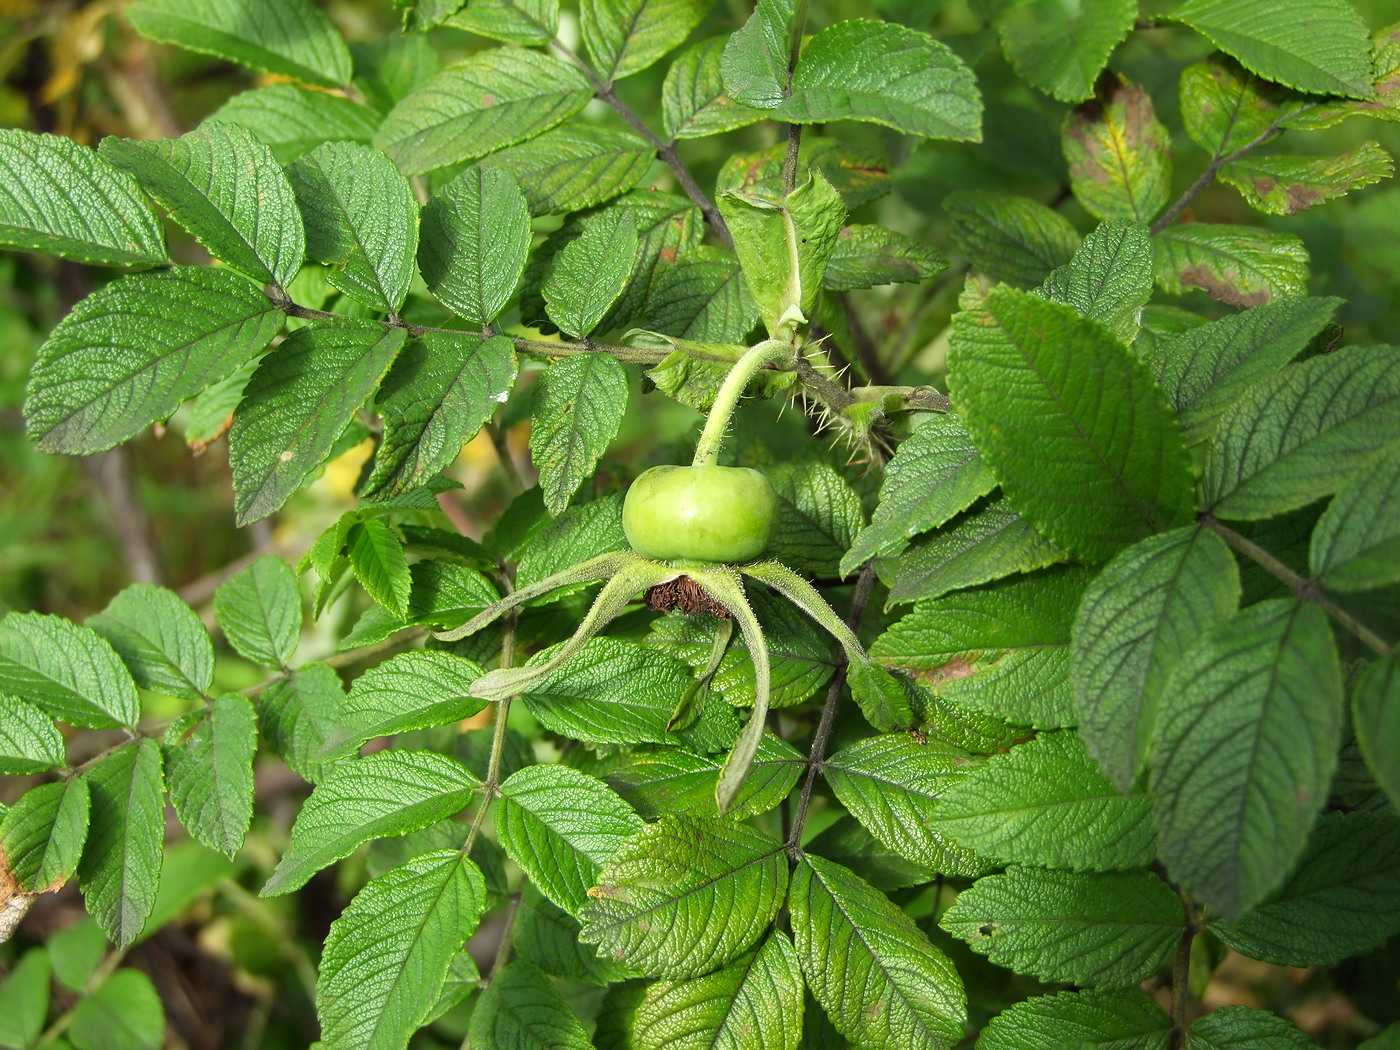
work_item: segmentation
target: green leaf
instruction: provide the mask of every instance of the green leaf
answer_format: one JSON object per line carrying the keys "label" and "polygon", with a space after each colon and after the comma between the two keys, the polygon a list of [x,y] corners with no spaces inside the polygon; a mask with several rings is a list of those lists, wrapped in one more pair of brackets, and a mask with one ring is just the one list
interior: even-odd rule
{"label": "green leaf", "polygon": [[626,285],[635,265],[638,243],[637,233],[631,216],[624,210],[608,209],[595,216],[579,237],[568,244],[556,255],[542,290],[550,319],[569,335],[577,339],[587,337],[603,319]]}
{"label": "green leaf", "polygon": [[1309,255],[1301,240],[1294,235],[1251,226],[1197,223],[1171,225],[1153,237],[1157,283],[1164,291],[1180,295],[1193,288],[1202,289],[1214,299],[1239,307],[1262,305],[1280,297],[1304,295],[1309,274]]}
{"label": "green leaf", "polygon": [[1244,392],[1261,379],[1277,372],[1306,348],[1342,304],[1339,299],[1288,297],[1193,327],[1162,341],[1142,356],[1172,404],[1187,440],[1193,443],[1211,435],[1219,419]]}
{"label": "green leaf", "polygon": [[[738,726],[726,704],[708,705],[702,710],[700,723],[676,734],[667,729],[677,701],[694,681],[687,666],[650,646],[595,636],[574,658],[530,686],[523,699],[531,714],[550,730],[579,740],[601,743],[655,743],[682,744],[706,752],[722,751],[732,744]],[[549,660],[552,648],[532,656],[530,665]],[[619,680],[629,683],[626,691],[616,689]]]}
{"label": "green leaf", "polygon": [[804,850],[844,866],[879,890],[887,891],[920,885],[934,880],[936,876],[920,867],[873,837],[867,829],[849,814],[845,814],[803,845]]}
{"label": "green leaf", "polygon": [[587,1033],[560,993],[539,968],[524,960],[515,960],[495,974],[473,1010],[468,1035],[471,1046],[497,1050],[593,1050]]}
{"label": "green leaf", "polygon": [[76,871],[89,830],[90,793],[87,780],[75,778],[68,781],[43,784],[32,788],[19,797],[0,822],[0,843],[8,873],[23,892],[32,893],[50,892],[63,885]]}
{"label": "green leaf", "polygon": [[346,547],[352,570],[370,597],[390,613],[402,619],[407,617],[411,586],[409,566],[398,537],[386,522],[378,518],[368,518],[353,524],[347,534]]}
{"label": "green leaf", "polygon": [[1144,794],[1124,795],[1086,754],[1084,746],[1071,731],[1045,733],[992,758],[947,787],[931,817],[948,840],[1001,864],[1026,864],[1083,871],[1113,871],[1150,865],[1156,857],[1150,799]]}
{"label": "green leaf", "polygon": [[319,322],[291,333],[274,353],[265,358],[251,379],[235,415],[229,438],[238,524],[245,525],[277,511],[327,457],[353,413],[371,395],[406,340],[406,331],[365,321]]}
{"label": "green leaf", "polygon": [[976,711],[985,711],[1016,724],[1052,729],[1073,722],[1068,671],[1068,645],[1073,614],[1089,577],[1082,569],[1067,569],[1041,573],[920,603],[911,613],[895,623],[871,645],[871,655],[882,664],[910,669],[935,695]]}
{"label": "green leaf", "polygon": [[839,552],[848,548],[863,521],[859,497],[835,469],[817,459],[777,464],[766,472],[779,498],[775,535],[769,549],[769,555],[796,569],[816,575],[828,575],[837,571]]}
{"label": "green leaf", "polygon": [[41,772],[65,764],[65,746],[63,738],[50,716],[39,708],[17,697],[0,694],[0,774],[25,774]]}
{"label": "green leaf", "polygon": [[1192,1023],[1187,1035],[1189,1050],[1245,1050],[1249,1048],[1266,1046],[1273,1050],[1315,1050],[1315,1043],[1286,1019],[1264,1011],[1242,1006],[1225,1006]]}
{"label": "green leaf", "polygon": [[162,1001],[150,977],[135,968],[118,969],[90,994],[83,997],[73,1009],[68,1034],[77,1050],[158,1050],[165,1043],[166,1023]]}
{"label": "green leaf", "polygon": [[1392,1023],[1379,1033],[1360,1044],[1359,1050],[1395,1050],[1400,1038],[1400,1023]]}
{"label": "green leaf", "polygon": [[492,154],[483,164],[510,169],[518,176],[532,215],[541,216],[588,209],[625,193],[648,175],[657,150],[633,134],[580,122],[562,125],[531,139]]}
{"label": "green leaf", "polygon": [[605,958],[598,958],[591,949],[578,941],[579,924],[569,913],[545,898],[535,886],[526,882],[512,932],[514,957],[532,963],[551,975],[571,981],[600,986],[624,979],[630,972]]}
{"label": "green leaf", "polygon": [[524,267],[530,243],[530,220],[525,200],[515,176],[493,165],[473,165],[434,194],[423,210],[419,264],[428,287],[441,302],[471,325],[484,325],[496,319],[513,293]]}
{"label": "green leaf", "polygon": [[87,909],[119,949],[128,946],[139,936],[153,907],[160,876],[165,830],[161,747],[154,739],[142,738],[107,755],[83,774],[91,793],[90,828],[77,871]]}
{"label": "green leaf", "polygon": [[914,1050],[948,1050],[962,1040],[966,1018],[966,998],[957,971],[901,908],[845,868],[816,856],[804,855],[795,868],[790,896],[791,924],[797,956],[809,988],[838,1030],[849,1039],[871,1046],[897,1046]]}
{"label": "green leaf", "polygon": [[[532,585],[599,554],[627,548],[621,521],[622,497],[616,493],[566,508],[559,516],[551,518],[543,512],[542,496],[537,489],[534,494],[538,517],[535,523],[511,536],[508,522],[503,518],[502,523],[515,546],[500,552],[501,556],[517,562],[516,589]],[[537,601],[542,604],[578,591],[566,591],[561,588],[540,597]],[[578,590],[585,589],[592,584],[582,584]]]}
{"label": "green leaf", "polygon": [[627,405],[627,374],[614,358],[602,353],[572,355],[551,363],[539,380],[535,392],[530,443],[532,458],[539,471],[546,507],[553,516],[562,513],[584,479],[593,475],[599,458],[616,435]]}
{"label": "green leaf", "polygon": [[171,590],[148,584],[131,584],[116,595],[102,612],[89,617],[87,625],[108,641],[131,672],[138,686],[171,696],[200,699],[212,685],[214,670],[214,650],[207,631],[194,611]]}
{"label": "green leaf", "polygon": [[340,711],[344,702],[344,694],[338,674],[325,663],[310,663],[298,668],[290,678],[275,680],[259,695],[257,709],[258,722],[266,739],[292,769],[308,781],[321,782],[336,765],[319,757],[327,745],[338,735]]}
{"label": "green leaf", "polygon": [[352,853],[360,845],[375,838],[409,833],[445,819],[466,807],[480,783],[462,764],[434,752],[391,750],[336,765],[321,779],[296,818],[286,852],[261,892],[266,897],[297,890],[317,871]]}
{"label": "green leaf", "polygon": [[1212,532],[1194,527],[1186,527],[1145,539],[1117,555],[1087,588],[1074,624],[1071,647],[1075,704],[1080,733],[1090,753],[1121,790],[1128,790],[1143,769],[1171,670],[1192,644],[1211,627],[1228,619],[1236,610],[1241,595],[1238,568],[1225,542]]}
{"label": "green leaf", "polygon": [[24,411],[28,435],[45,451],[83,454],[105,450],[135,435],[151,423],[168,418],[183,401],[236,371],[243,363],[264,349],[282,326],[284,317],[257,288],[233,273],[206,267],[173,267],[168,270],[125,276],[86,297],[55,327],[39,351],[30,378]]}
{"label": "green leaf", "polygon": [[835,291],[845,291],[895,283],[920,282],[943,271],[949,264],[937,250],[901,233],[876,225],[848,225],[841,230],[823,278],[823,287]]}
{"label": "green leaf", "polygon": [[1195,509],[1187,453],[1164,398],[1140,359],[1094,322],[1081,318],[1070,309],[1008,288],[997,288],[986,297],[987,318],[965,310],[955,317],[949,388],[971,434],[1017,510],[1053,542],[1086,559],[1102,561],[1146,534],[1184,522]]}
{"label": "green leaf", "polygon": [[474,0],[449,17],[443,24],[502,42],[535,45],[546,45],[558,32],[560,19],[559,0]]}
{"label": "green leaf", "polygon": [[637,1050],[712,1050],[717,1047],[763,1046],[764,1050],[796,1050],[801,1042],[804,985],[796,953],[786,935],[774,930],[759,949],[708,975],[652,984],[635,1015],[633,1037]]}
{"label": "green leaf", "polygon": [[400,654],[372,668],[356,678],[338,716],[347,730],[336,737],[334,754],[343,754],[376,737],[390,736],[458,721],[471,716],[486,706],[485,702],[469,695],[470,685],[484,672],[474,661],[442,651],[428,650]]}
{"label": "green leaf", "polygon": [[979,760],[952,745],[933,739],[920,742],[908,733],[868,737],[826,758],[821,771],[840,802],[875,838],[931,873],[958,877],[975,876],[988,868],[983,858],[946,835],[941,822],[943,795],[978,766]]}
{"label": "green leaf", "polygon": [[1045,280],[1051,272],[1069,262],[1080,244],[1080,236],[1070,222],[1057,212],[1029,198],[985,190],[957,190],[945,196],[944,207],[950,222],[950,234],[973,270],[990,278],[1022,287],[1035,287]]}
{"label": "green leaf", "polygon": [[583,908],[603,866],[617,853],[624,839],[643,827],[642,821],[622,799],[603,782],[577,770],[561,765],[534,765],[511,774],[501,786],[501,796],[494,813],[499,840],[509,857],[523,870],[546,897],[574,914]]}
{"label": "green leaf", "polygon": [[[802,182],[813,171],[819,171],[841,195],[848,211],[888,194],[893,188],[889,162],[879,153],[841,139],[804,133],[799,150],[798,175]],[[778,143],[768,149],[754,153],[733,155],[722,167],[716,181],[716,192],[734,191],[757,197],[777,199],[783,195],[783,171],[787,150],[786,143]]]}
{"label": "green leaf", "polygon": [[254,785],[252,763],[256,747],[257,724],[252,704],[240,694],[226,693],[217,698],[186,740],[166,746],[167,781],[172,802],[182,822],[197,841],[232,858],[242,846],[252,815]]}
{"label": "green leaf", "polygon": [[330,283],[356,301],[378,310],[396,311],[402,307],[414,275],[414,259],[417,247],[419,208],[409,183],[385,155],[362,145],[345,142],[326,143],[300,159],[287,170],[306,228],[307,256],[334,267],[329,276]]}
{"label": "green leaf", "polygon": [[[667,814],[713,815],[715,811],[715,783],[724,764],[724,754],[706,755],[675,747],[645,747],[632,749],[623,764],[606,772],[607,783],[647,820],[656,820]],[[790,745],[768,733],[760,739],[757,755],[738,794],[725,811],[729,819],[742,819],[772,810],[794,789],[806,758]]]}
{"label": "green leaf", "polygon": [[654,824],[644,826],[624,841],[600,873],[579,916],[582,923],[581,939],[636,970],[668,977],[692,977],[704,974],[735,959],[761,937],[786,897],[789,870],[781,845],[749,826],[712,818],[669,816]]}
{"label": "green leaf", "polygon": [[1150,871],[1087,874],[1014,867],[1002,874],[984,877],[960,894],[939,922],[944,930],[967,941],[975,951],[988,956],[992,962],[1048,981],[1121,988],[1131,987],[1155,973],[1168,959],[1186,921],[1178,895]]}
{"label": "green leaf", "polygon": [[1044,298],[1071,306],[1082,316],[1100,322],[1125,344],[1131,344],[1138,333],[1141,312],[1151,295],[1153,285],[1152,250],[1147,227],[1135,222],[1109,220],[1100,224],[1085,240],[1070,262],[1052,272],[1038,291]]}
{"label": "green leaf", "polygon": [[0,191],[0,246],[44,253],[88,263],[118,265],[164,265],[167,261],[164,235],[154,211],[132,178],[107,164],[96,152],[65,137],[8,128],[0,129],[0,169],[5,187],[22,188],[18,194],[9,188]]}
{"label": "green leaf", "polygon": [[1394,657],[1374,663],[1363,673],[1353,692],[1351,710],[1356,739],[1370,771],[1396,807],[1400,808],[1400,758],[1400,665]]}
{"label": "green leaf", "polygon": [[1213,156],[1224,157],[1260,143],[1272,135],[1289,114],[1310,108],[1316,101],[1258,79],[1225,55],[1217,53],[1184,69],[1180,81],[1180,104],[1183,126],[1190,138]]}
{"label": "green leaf", "polygon": [[[647,329],[680,339],[722,344],[744,342],[758,320],[758,309],[732,253],[704,245],[687,249],[673,264],[657,268],[644,305],[645,313],[643,323]],[[703,368],[705,364],[715,366],[715,391],[727,370],[725,366],[699,360],[681,351],[686,367]],[[667,393],[681,401],[678,390],[662,379],[657,385]],[[712,403],[714,390],[710,390],[705,407]],[[660,378],[658,370],[652,369],[653,382]]]}
{"label": "green leaf", "polygon": [[50,980],[51,968],[49,952],[44,948],[30,948],[17,958],[0,984],[0,1044],[17,1047],[28,1047],[34,1044],[42,1032],[48,1013],[51,991]]}
{"label": "green leaf", "polygon": [[1002,46],[1017,73],[1029,84],[1063,102],[1078,102],[1092,97],[1096,82],[1114,49],[1129,35],[1138,13],[1136,0],[1088,0],[1068,6],[1055,0],[1034,0],[1029,4],[1013,5],[997,20]]}
{"label": "green leaf", "polygon": [[582,37],[595,69],[605,84],[634,74],[646,68],[683,42],[705,14],[707,7],[703,0],[582,0],[581,11]]}
{"label": "green leaf", "polygon": [[978,1037],[977,1050],[1039,1050],[1050,1045],[1067,1050],[1117,1050],[1130,1047],[1134,1050],[1168,1050],[1172,1026],[1170,1016],[1148,996],[1136,990],[1092,989],[1034,997],[1015,1004],[991,1019]]}
{"label": "green leaf", "polygon": [[379,119],[375,111],[346,97],[287,83],[278,83],[238,93],[211,114],[207,121],[242,126],[268,146],[279,163],[288,164],[323,143],[339,141],[369,143],[378,127]]}
{"label": "green leaf", "polygon": [[1336,491],[1400,433],[1400,371],[1396,371],[1394,347],[1346,347],[1332,354],[1310,358],[1287,372],[1255,385],[1240,398],[1222,421],[1206,464],[1201,486],[1203,502],[1219,517],[1253,520],[1281,514]]}
{"label": "green leaf", "polygon": [[921,532],[938,527],[995,488],[996,481],[959,418],[952,413],[932,414],[902,442],[886,466],[880,490],[880,501],[867,528],[860,532],[842,557],[839,568],[843,576],[851,574],[869,558],[901,554],[910,538]]}
{"label": "green leaf", "polygon": [[72,991],[81,991],[99,967],[108,950],[108,940],[92,917],[84,917],[52,935],[48,941],[52,954],[54,976],[60,984]]}
{"label": "green leaf", "polygon": [[1324,813],[1314,830],[1303,853],[1282,887],[1233,926],[1218,921],[1211,924],[1211,930],[1233,949],[1252,958],[1287,966],[1327,965],[1372,950],[1400,930],[1400,823],[1391,812]]}
{"label": "green leaf", "polygon": [[1264,155],[1254,154],[1223,166],[1219,174],[1221,181],[1234,186],[1253,207],[1268,214],[1291,215],[1390,177],[1393,173],[1393,163],[1390,155],[1377,143],[1369,141],[1348,152],[1334,157],[1297,156],[1276,154]]}
{"label": "green leaf", "polygon": [[139,704],[133,679],[110,644],[92,629],[76,625],[60,617],[34,613],[10,613],[0,621],[0,691],[25,698],[61,721],[87,728],[135,727],[139,715]]}
{"label": "green leaf", "polygon": [[1393,511],[1400,497],[1400,445],[1393,445],[1356,473],[1331,502],[1313,530],[1310,545],[1311,572],[1329,589],[1339,591],[1372,590],[1400,580],[1400,523]]}
{"label": "green leaf", "polygon": [[515,48],[498,47],[478,52],[425,79],[388,114],[374,140],[408,175],[419,174],[462,161],[476,158],[536,136],[577,112],[592,98],[592,87],[581,72],[562,61],[538,52]]}
{"label": "green leaf", "polygon": [[1065,552],[1045,539],[1016,513],[1004,497],[999,497],[971,511],[937,533],[916,541],[895,563],[889,601],[894,604],[941,596],[949,592],[1051,565],[1066,558]]}
{"label": "green leaf", "polygon": [[772,118],[799,124],[820,124],[843,119],[874,122],[915,136],[962,141],[981,141],[982,102],[973,73],[949,47],[922,32],[874,19],[858,19],[829,25],[807,43],[792,75],[789,96],[772,110]]}
{"label": "green leaf", "polygon": [[399,1049],[428,1017],[438,1000],[455,954],[476,929],[487,895],[481,871],[457,849],[444,849],[424,854],[369,881],[331,925],[320,960],[316,991],[316,1012],[322,1023],[322,1039],[327,1050],[353,1048]]}
{"label": "green leaf", "polygon": [[1301,91],[1366,99],[1373,98],[1371,46],[1366,27],[1353,5],[1343,0],[1310,0],[1296,18],[1279,18],[1277,8],[1266,0],[1188,0],[1164,17],[1188,24],[1259,76]]}
{"label": "green leaf", "polygon": [[781,105],[789,93],[791,59],[795,57],[793,34],[801,32],[796,0],[756,0],[754,12],[740,29],[731,35],[724,47],[721,62],[723,84],[734,100],[745,105],[770,110]]}
{"label": "green leaf", "polygon": [[740,103],[727,93],[722,73],[722,57],[728,42],[727,38],[717,37],[694,44],[683,52],[671,63],[662,88],[663,127],[668,141],[706,137],[746,126],[765,118],[765,114]]}
{"label": "green leaf", "polygon": [[1180,659],[1165,689],[1152,746],[1152,790],[1159,833],[1159,853],[1171,875],[1209,907],[1233,921],[1275,889],[1296,860],[1328,791],[1341,731],[1342,682],[1337,653],[1324,613],[1317,607],[1280,599],[1255,604],[1213,628]]}
{"label": "green leaf", "polygon": [[256,0],[142,0],[126,12],[135,30],[149,39],[235,62],[263,71],[328,87],[344,86],[351,78],[350,52],[328,17],[307,0],[286,0],[270,8]]}
{"label": "green leaf", "polygon": [[385,433],[376,454],[375,467],[363,489],[365,499],[382,499],[419,487],[450,465],[510,393],[516,374],[516,360],[511,340],[500,336],[484,340],[468,333],[428,332],[408,343],[385,380],[375,404],[384,421]]}
{"label": "green leaf", "polygon": [[736,192],[724,192],[716,200],[732,235],[743,274],[771,337],[784,339],[794,323],[803,323],[811,316],[827,265],[834,251],[847,210],[838,193],[820,172],[813,171],[808,180],[779,201]]}
{"label": "green leaf", "polygon": [[412,586],[407,620],[396,620],[378,605],[367,610],[350,634],[341,641],[337,651],[344,651],[383,640],[403,628],[416,624],[442,628],[460,626],[500,597],[487,579],[477,570],[437,559],[419,561],[410,568]]}
{"label": "green leaf", "polygon": [[264,555],[222,583],[214,594],[214,609],[219,626],[228,642],[243,656],[265,667],[276,669],[285,667],[291,660],[300,637],[303,613],[295,576],[284,560],[272,555]]}
{"label": "green leaf", "polygon": [[106,160],[130,173],[170,214],[173,218],[216,257],[258,281],[286,286],[302,265],[306,238],[293,189],[267,146],[242,127],[208,122],[179,138],[145,141],[108,137],[101,142],[100,153]]}

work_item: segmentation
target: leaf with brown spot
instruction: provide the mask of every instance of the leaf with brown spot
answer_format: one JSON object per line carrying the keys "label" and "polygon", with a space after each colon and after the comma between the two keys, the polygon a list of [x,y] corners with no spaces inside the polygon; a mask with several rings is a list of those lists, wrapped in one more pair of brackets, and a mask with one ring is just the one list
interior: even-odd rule
{"label": "leaf with brown spot", "polygon": [[1180,295],[1193,288],[1201,288],[1214,298],[1235,306],[1263,305],[1280,296],[1304,295],[1309,274],[1309,256],[1301,240],[1293,235],[1250,226],[1198,223],[1174,225],[1153,236],[1156,283],[1167,292]]}
{"label": "leaf with brown spot", "polygon": [[1071,186],[1076,197],[1091,214],[1102,220],[1116,218],[1150,222],[1166,204],[1171,175],[1168,132],[1155,116],[1152,101],[1145,88],[1122,79],[1107,76],[1101,80],[1096,98],[1075,108],[1067,117],[1062,132],[1062,147],[1069,166]]}
{"label": "leaf with brown spot", "polygon": [[1368,140],[1352,151],[1333,157],[1280,155],[1250,156],[1226,165],[1220,171],[1220,179],[1236,188],[1253,207],[1269,214],[1290,215],[1393,176],[1392,158],[1378,143]]}

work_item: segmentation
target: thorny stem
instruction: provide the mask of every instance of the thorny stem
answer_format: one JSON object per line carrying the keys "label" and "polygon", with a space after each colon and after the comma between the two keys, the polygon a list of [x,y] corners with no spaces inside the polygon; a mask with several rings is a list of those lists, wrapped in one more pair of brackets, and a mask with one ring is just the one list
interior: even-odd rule
{"label": "thorny stem", "polygon": [[780,365],[794,358],[793,346],[785,342],[771,339],[759,343],[749,350],[733,365],[717,393],[698,442],[693,460],[693,466],[716,465],[729,421],[749,381],[761,370],[769,365]]}
{"label": "thorny stem", "polygon": [[[843,652],[838,660],[807,761],[807,770],[786,846],[788,853],[795,857],[800,851],[801,840],[816,779],[822,768],[830,735],[843,686],[846,679],[849,662]],[[872,560],[863,566],[857,579],[851,607],[846,622],[852,631],[856,630],[870,598],[876,578]]]}
{"label": "thorny stem", "polygon": [[1243,554],[1292,590],[1300,601],[1316,604],[1331,618],[1383,657],[1394,656],[1395,647],[1370,628],[1363,624],[1329,598],[1322,589],[1318,581],[1306,579],[1259,545],[1221,523],[1212,514],[1204,513],[1197,518],[1200,524],[1221,536],[1229,546]]}

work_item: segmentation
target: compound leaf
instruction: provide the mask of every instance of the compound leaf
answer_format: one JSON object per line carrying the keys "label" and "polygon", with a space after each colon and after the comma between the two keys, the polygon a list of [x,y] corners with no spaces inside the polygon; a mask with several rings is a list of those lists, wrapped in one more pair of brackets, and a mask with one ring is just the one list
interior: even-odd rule
{"label": "compound leaf", "polygon": [[301,158],[287,170],[306,226],[307,256],[334,267],[329,276],[330,283],[355,300],[378,310],[397,311],[402,307],[414,275],[414,260],[418,242],[419,207],[408,181],[385,155],[364,145],[347,142],[327,142]]}
{"label": "compound leaf", "polygon": [[995,288],[986,299],[986,313],[965,310],[956,316],[950,365],[951,395],[974,439],[1017,510],[1053,542],[1086,559],[1102,561],[1146,534],[1184,522],[1194,508],[1188,456],[1165,399],[1139,358],[1098,325],[1067,308],[1009,288]]}
{"label": "compound leaf", "polygon": [[138,938],[154,906],[160,876],[165,829],[161,748],[154,739],[144,738],[109,754],[84,773],[91,793],[90,829],[77,870],[88,911],[118,947],[127,947]]}
{"label": "compound leaf", "polygon": [[1225,542],[1210,531],[1189,526],[1142,540],[1115,557],[1087,588],[1077,614],[1071,639],[1072,672],[1080,734],[1090,753],[1121,790],[1128,790],[1144,767],[1169,674],[1184,653],[1206,630],[1232,616],[1241,595],[1238,567]]}
{"label": "compound leaf", "polygon": [[331,88],[349,83],[352,70],[349,50],[327,15],[308,0],[285,0],[269,5],[257,0],[142,0],[126,12],[134,28],[149,39],[246,65],[259,70]]}
{"label": "compound leaf", "polygon": [[152,423],[169,417],[182,402],[233,373],[250,358],[262,351],[282,327],[284,317],[258,289],[232,272],[206,267],[180,267],[122,277],[86,297],[55,327],[39,351],[31,374],[24,411],[28,434],[44,451],[85,454],[104,450],[130,438]]}
{"label": "compound leaf", "polygon": [[1172,877],[1212,909],[1233,921],[1274,891],[1298,857],[1328,791],[1341,732],[1342,682],[1338,657],[1325,614],[1315,606],[1279,598],[1253,605],[1214,627],[1180,659],[1164,691],[1151,751],[1152,790],[1159,833],[1159,853]]}
{"label": "compound leaf", "polygon": [[214,671],[214,650],[207,631],[194,611],[170,589],[148,584],[132,584],[117,594],[102,612],[89,617],[86,624],[109,642],[130,671],[138,686],[171,696],[193,699],[200,699],[212,685]]}
{"label": "compound leaf", "polygon": [[1069,263],[1052,272],[1038,291],[1044,298],[1071,306],[1082,316],[1100,322],[1125,344],[1131,344],[1138,333],[1141,312],[1151,295],[1153,285],[1152,250],[1147,227],[1136,222],[1110,220],[1102,223],[1088,235]]}
{"label": "compound leaf", "polygon": [[712,818],[668,816],[654,824],[645,825],[625,840],[603,867],[580,914],[582,940],[598,945],[598,950],[642,972],[669,977],[697,977],[735,959],[760,938],[785,898],[789,871],[781,845],[749,826]]}
{"label": "compound leaf", "polygon": [[912,1050],[949,1050],[963,1038],[967,1001],[956,970],[944,954],[935,948],[907,914],[881,893],[842,866],[808,854],[795,867],[790,897],[791,923],[797,956],[809,988],[839,1032],[863,1045],[908,1047]]}
{"label": "compound leaf", "polygon": [[139,703],[133,678],[111,645],[93,629],[76,625],[60,617],[34,613],[11,613],[0,621],[0,690],[27,699],[60,720],[87,728],[135,727],[139,715]]}
{"label": "compound leaf", "polygon": [[232,858],[241,847],[251,820],[254,788],[252,761],[256,748],[257,725],[252,704],[241,694],[227,693],[217,698],[186,740],[166,746],[167,782],[171,800],[183,824],[197,841]]}
{"label": "compound leaf", "polygon": [[376,737],[389,736],[458,721],[477,713],[486,702],[469,695],[470,684],[484,673],[479,665],[470,659],[439,650],[423,650],[400,654],[370,669],[355,679],[340,712],[345,731],[336,736],[334,754],[345,753]]}
{"label": "compound leaf", "polygon": [[151,206],[131,177],[106,163],[97,152],[66,137],[8,128],[0,130],[0,171],[5,175],[0,193],[0,246],[41,252],[88,263],[116,265],[160,265],[168,261],[163,232]]}
{"label": "compound leaf", "polygon": [[104,159],[130,173],[212,255],[258,281],[287,286],[302,265],[306,243],[301,215],[290,182],[268,147],[241,126],[208,122],[178,138],[144,141],[107,137],[98,148]]}
{"label": "compound leaf", "polygon": [[566,62],[541,53],[520,48],[497,47],[475,53],[427,78],[402,99],[386,117],[373,141],[409,175],[420,174],[464,160],[472,159],[535,136],[579,111],[592,97],[592,88],[582,73]]}
{"label": "compound leaf", "polygon": [[404,834],[429,826],[464,809],[479,786],[479,782],[462,764],[434,752],[391,750],[336,765],[322,778],[298,814],[287,850],[261,893],[269,897],[301,887],[314,873],[348,855],[361,844],[375,838]]}
{"label": "compound leaf", "polygon": [[430,1015],[438,1001],[455,955],[476,928],[486,899],[486,884],[477,866],[457,849],[443,849],[423,854],[369,881],[330,927],[318,969],[316,1004],[325,1050],[399,1050]]}
{"label": "compound leaf", "polygon": [[940,921],[941,927],[999,965],[1049,981],[1120,988],[1132,987],[1157,971],[1166,961],[1180,936],[1185,917],[1179,896],[1150,871],[1085,874],[1013,866],[1003,874],[984,877],[959,895]]}
{"label": "compound leaf", "polygon": [[290,767],[308,781],[319,782],[335,767],[333,763],[321,757],[324,750],[339,734],[344,692],[337,673],[328,664],[316,662],[300,666],[289,678],[274,680],[258,698],[258,722],[266,739]]}
{"label": "compound leaf", "polygon": [[226,639],[240,654],[261,665],[275,670],[286,666],[292,658],[300,636],[303,617],[301,599],[294,573],[284,560],[273,555],[264,555],[222,583],[214,594],[214,608],[217,621]]}
{"label": "compound leaf", "polygon": [[549,318],[568,335],[580,339],[589,335],[603,319],[621,294],[635,266],[638,244],[638,237],[632,216],[622,209],[608,209],[598,214],[586,225],[582,234],[563,248],[555,257],[542,289]]}
{"label": "compound leaf", "polygon": [[530,766],[511,774],[501,786],[501,797],[493,814],[501,846],[545,896],[572,914],[583,908],[603,866],[614,857],[625,838],[642,828],[642,821],[614,791],[595,777],[566,766],[553,764]]}
{"label": "compound leaf", "polygon": [[627,373],[615,359],[601,352],[568,356],[550,364],[541,377],[535,393],[530,444],[533,461],[540,472],[540,482],[547,510],[556,516],[563,512],[581,483],[593,474],[599,458],[615,437],[627,405]]}
{"label": "compound leaf", "polygon": [[234,417],[229,439],[237,519],[242,526],[277,511],[329,454],[354,412],[371,395],[406,340],[406,331],[365,321],[319,322],[291,333],[274,353],[265,357],[249,382]]}

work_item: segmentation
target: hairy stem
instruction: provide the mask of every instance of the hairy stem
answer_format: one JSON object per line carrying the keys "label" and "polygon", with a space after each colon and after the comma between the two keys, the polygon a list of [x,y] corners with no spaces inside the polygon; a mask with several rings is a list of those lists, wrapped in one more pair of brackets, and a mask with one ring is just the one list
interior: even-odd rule
{"label": "hairy stem", "polygon": [[1173,1026],[1170,1045],[1173,1050],[1185,1050],[1189,1024],[1188,1011],[1190,998],[1189,983],[1191,951],[1195,935],[1198,931],[1192,898],[1183,891],[1179,891],[1184,913],[1182,932],[1174,955],[1171,978],[1171,1017]]}
{"label": "hairy stem", "polygon": [[[843,652],[831,681],[807,762],[807,769],[786,845],[789,855],[796,855],[800,850],[802,836],[816,779],[821,770],[849,664]],[[845,622],[852,633],[856,630],[871,595],[876,577],[872,560],[864,565],[857,579],[850,612]]]}
{"label": "hairy stem", "polygon": [[1292,590],[1299,600],[1315,604],[1337,623],[1383,657],[1393,656],[1396,648],[1329,598],[1317,581],[1306,579],[1269,552],[1243,535],[1224,525],[1208,512],[1198,517],[1199,523],[1221,536],[1229,546],[1247,557]]}
{"label": "hairy stem", "polygon": [[700,437],[693,460],[693,466],[716,465],[729,421],[749,381],[761,370],[771,364],[778,365],[792,360],[794,354],[792,346],[780,340],[765,340],[752,348],[733,365],[717,393]]}

